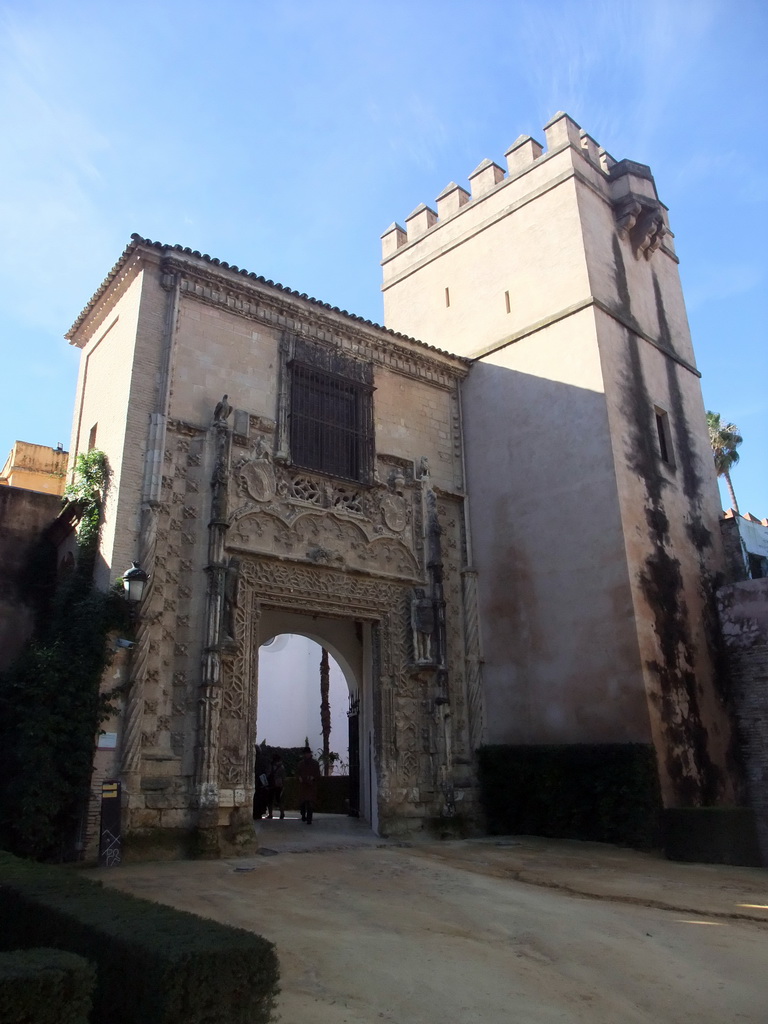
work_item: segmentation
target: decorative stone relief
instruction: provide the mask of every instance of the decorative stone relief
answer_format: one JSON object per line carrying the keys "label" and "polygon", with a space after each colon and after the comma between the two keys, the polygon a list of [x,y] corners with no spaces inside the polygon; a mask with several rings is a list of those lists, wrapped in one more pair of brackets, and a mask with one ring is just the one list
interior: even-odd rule
{"label": "decorative stone relief", "polygon": [[383,520],[387,528],[397,533],[402,533],[408,522],[408,507],[403,496],[396,494],[386,494],[381,501],[381,512]]}
{"label": "decorative stone relief", "polygon": [[388,484],[368,488],[337,482],[303,472],[295,473],[285,466],[272,462],[263,448],[256,458],[243,458],[235,466],[238,493],[247,500],[232,511],[228,548],[255,554],[286,556],[299,560],[349,569],[356,569],[416,580],[423,576],[418,557],[420,546],[415,527],[419,519],[413,510],[419,499],[418,485],[406,485],[403,474],[396,475]]}
{"label": "decorative stone relief", "polygon": [[650,259],[653,254],[661,245],[667,231],[660,203],[650,198],[630,193],[619,200],[614,206],[617,228],[620,235],[629,238],[636,258]]}
{"label": "decorative stone relief", "polygon": [[254,458],[241,460],[236,469],[238,482],[241,492],[259,503],[270,501],[275,497],[277,484],[274,469],[264,440],[260,436],[256,442],[254,449]]}

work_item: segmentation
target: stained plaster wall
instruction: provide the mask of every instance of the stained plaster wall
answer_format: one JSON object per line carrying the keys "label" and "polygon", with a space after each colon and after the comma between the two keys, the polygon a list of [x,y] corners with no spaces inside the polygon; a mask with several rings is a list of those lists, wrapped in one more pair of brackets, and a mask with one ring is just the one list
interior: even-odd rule
{"label": "stained plaster wall", "polygon": [[587,310],[476,363],[464,387],[464,415],[474,560],[478,573],[483,628],[485,688],[489,742],[548,743],[648,741],[649,733],[616,490],[600,364],[595,344],[593,314]]}
{"label": "stained plaster wall", "polygon": [[[589,214],[590,249],[603,254],[602,266],[594,271],[594,286],[611,310],[636,331],[598,308],[596,316],[619,500],[645,686],[659,763],[663,798],[669,806],[734,800],[734,740],[717,663],[713,592],[724,561],[718,523],[718,498],[699,379],[691,367],[693,354],[676,264],[670,255],[660,250],[650,260],[636,259],[627,240],[618,238],[605,210],[586,194],[583,205]],[[657,408],[667,414],[672,462],[662,460],[655,417]],[[604,259],[609,251],[613,259],[610,269]]]}
{"label": "stained plaster wall", "polygon": [[462,400],[474,563],[478,576],[483,638],[487,739],[494,742],[648,741],[650,734],[623,537],[590,283],[591,274],[578,199],[582,177],[605,191],[604,174],[581,146],[572,123],[562,117],[547,129],[548,152],[541,156],[529,139],[509,155],[509,176],[458,209],[418,236],[409,222],[407,238],[393,251],[394,234],[384,240],[383,285],[386,324],[452,350],[479,357],[463,387]]}
{"label": "stained plaster wall", "polygon": [[[623,200],[637,194],[669,224],[647,167],[616,162],[561,114],[546,127],[547,154],[523,138],[510,155],[509,176],[461,206],[435,217],[422,209],[406,222],[407,234],[392,228],[383,237],[384,298],[387,324],[453,350],[480,357],[462,389],[472,527],[483,622],[489,738],[525,741],[591,739],[655,739],[660,756],[663,791],[668,803],[711,802],[733,797],[732,735],[714,667],[712,581],[722,562],[717,523],[716,486],[704,421],[704,412],[671,235],[649,259],[637,258],[617,222]],[[675,467],[660,463],[654,407],[668,414]],[[574,555],[579,547],[588,555],[583,566]]]}

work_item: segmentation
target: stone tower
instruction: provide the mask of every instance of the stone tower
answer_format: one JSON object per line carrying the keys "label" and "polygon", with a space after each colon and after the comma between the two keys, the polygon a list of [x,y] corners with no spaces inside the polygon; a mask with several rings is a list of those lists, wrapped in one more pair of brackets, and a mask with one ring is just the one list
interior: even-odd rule
{"label": "stone tower", "polygon": [[488,742],[516,743],[654,742],[666,806],[715,803],[732,798],[731,732],[714,665],[711,590],[722,560],[718,527],[719,505],[700,387],[667,215],[648,167],[628,160],[617,162],[563,112],[544,128],[547,147],[524,135],[506,152],[507,170],[487,159],[469,176],[470,192],[451,182],[436,200],[437,211],[423,205],[383,235],[383,288],[386,326],[474,360],[462,392],[473,567],[478,573]]}

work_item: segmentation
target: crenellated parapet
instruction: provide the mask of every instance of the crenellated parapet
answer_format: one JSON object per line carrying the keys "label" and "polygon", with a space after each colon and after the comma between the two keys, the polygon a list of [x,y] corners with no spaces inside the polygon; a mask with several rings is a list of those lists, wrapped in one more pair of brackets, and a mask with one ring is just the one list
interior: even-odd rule
{"label": "crenellated parapet", "polygon": [[[405,228],[394,222],[382,236],[382,259],[385,264],[401,250],[458,217],[465,215],[527,175],[550,164],[551,176],[557,178],[563,175],[562,161],[555,163],[554,158],[567,152],[571,155],[571,172],[581,176],[610,203],[614,210],[617,232],[630,240],[635,257],[649,259],[669,235],[665,206],[659,201],[650,167],[630,161],[618,161],[566,113],[560,111],[544,126],[545,146],[529,135],[520,135],[505,153],[506,169],[490,159],[484,159],[468,176],[469,190],[451,181],[436,199],[436,210],[422,202],[405,220]],[[531,185],[537,189],[544,186],[547,174],[543,172]]]}

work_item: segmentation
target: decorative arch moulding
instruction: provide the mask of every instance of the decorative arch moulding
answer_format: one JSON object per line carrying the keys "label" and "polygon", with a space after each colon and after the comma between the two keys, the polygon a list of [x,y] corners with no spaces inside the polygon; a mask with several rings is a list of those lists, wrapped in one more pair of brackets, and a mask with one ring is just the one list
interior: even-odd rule
{"label": "decorative arch moulding", "polygon": [[257,558],[243,558],[242,579],[246,586],[255,592],[260,603],[280,607],[299,608],[311,614],[316,611],[320,614],[342,613],[345,618],[380,619],[402,603],[405,594],[410,592],[411,582],[393,583],[324,567],[317,568],[275,559]]}

